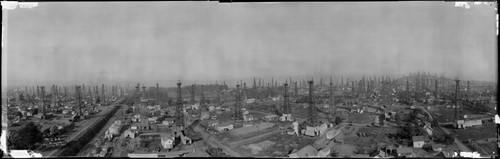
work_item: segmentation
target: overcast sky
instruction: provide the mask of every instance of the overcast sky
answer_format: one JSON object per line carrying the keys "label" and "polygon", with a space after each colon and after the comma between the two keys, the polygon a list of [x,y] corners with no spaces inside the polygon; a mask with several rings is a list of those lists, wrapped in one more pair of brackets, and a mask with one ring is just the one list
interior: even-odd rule
{"label": "overcast sky", "polygon": [[250,81],[255,77],[275,78],[290,77],[324,77],[345,75],[401,74],[417,71],[443,72],[447,75],[452,75],[473,80],[496,80],[498,67],[497,56],[495,10],[489,6],[473,6],[469,9],[454,7],[454,3],[437,2],[323,3],[240,3],[222,4],[215,2],[158,2],[136,3],[129,2],[117,3],[40,3],[36,8],[9,10],[6,32],[7,48],[2,50],[2,85],[101,82],[120,82],[163,83],[174,86],[177,80],[189,81],[242,79]]}

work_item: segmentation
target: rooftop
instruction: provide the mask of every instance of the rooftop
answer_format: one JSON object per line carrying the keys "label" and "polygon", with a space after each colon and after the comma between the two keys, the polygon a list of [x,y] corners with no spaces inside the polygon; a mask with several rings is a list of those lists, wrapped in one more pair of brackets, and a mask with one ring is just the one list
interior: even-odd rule
{"label": "rooftop", "polygon": [[414,142],[420,141],[424,141],[424,136],[413,136],[412,139]]}

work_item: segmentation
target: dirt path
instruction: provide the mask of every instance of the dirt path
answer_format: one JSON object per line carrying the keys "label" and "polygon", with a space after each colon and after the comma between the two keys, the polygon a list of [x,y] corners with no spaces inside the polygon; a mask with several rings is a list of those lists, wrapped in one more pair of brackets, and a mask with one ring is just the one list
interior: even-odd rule
{"label": "dirt path", "polygon": [[250,142],[257,141],[261,139],[281,132],[280,130],[275,130],[273,131],[272,131],[259,135],[245,139],[237,141],[235,141],[228,144],[232,147],[236,147]]}

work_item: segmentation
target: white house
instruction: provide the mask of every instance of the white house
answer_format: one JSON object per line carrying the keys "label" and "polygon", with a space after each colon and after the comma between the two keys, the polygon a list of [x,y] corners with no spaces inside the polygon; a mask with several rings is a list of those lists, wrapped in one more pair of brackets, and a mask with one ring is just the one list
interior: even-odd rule
{"label": "white house", "polygon": [[234,125],[230,123],[226,122],[225,123],[221,123],[216,126],[216,128],[219,132],[228,131],[234,129]]}
{"label": "white house", "polygon": [[482,121],[479,119],[476,119],[472,120],[457,120],[455,124],[454,123],[455,128],[465,128],[469,127],[482,125]]}
{"label": "white house", "polygon": [[160,135],[161,139],[161,144],[164,149],[172,149],[173,147],[174,136],[170,135],[172,134],[165,133],[161,133]]}
{"label": "white house", "polygon": [[247,99],[246,102],[248,104],[250,104],[255,102],[255,99],[253,98],[249,98],[251,99]]}
{"label": "white house", "polygon": [[244,121],[253,121],[254,120],[254,116],[252,115],[243,115],[244,119]]}
{"label": "white house", "polygon": [[412,137],[413,143],[413,147],[416,148],[422,148],[425,143],[424,136],[414,136]]}

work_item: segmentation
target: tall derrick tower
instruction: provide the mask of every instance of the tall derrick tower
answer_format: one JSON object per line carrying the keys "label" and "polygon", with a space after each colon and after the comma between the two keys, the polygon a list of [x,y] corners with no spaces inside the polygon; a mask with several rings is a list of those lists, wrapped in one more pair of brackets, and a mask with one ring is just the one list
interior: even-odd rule
{"label": "tall derrick tower", "polygon": [[201,96],[199,108],[199,116],[201,120],[201,113],[203,109],[204,111],[206,107],[205,105],[206,101],[205,103],[204,89],[204,85],[201,85]]}
{"label": "tall derrick tower", "polygon": [[333,88],[333,83],[331,77],[330,79],[330,97],[329,101],[330,107],[330,120],[331,122],[335,121],[336,106],[335,103]]}
{"label": "tall derrick tower", "polygon": [[191,103],[195,103],[196,102],[195,99],[195,89],[196,85],[194,84],[192,84],[190,94],[191,92]]}
{"label": "tall derrick tower", "polygon": [[243,114],[241,108],[241,92],[239,87],[241,86],[238,84],[235,86],[237,87],[236,90],[236,94],[235,111],[235,120],[243,120]]}
{"label": "tall derrick tower", "polygon": [[46,87],[42,86],[39,88],[41,89],[41,93],[42,107],[42,118],[45,118],[46,114],[46,110],[45,97],[45,88]]}
{"label": "tall derrick tower", "polygon": [[82,99],[82,95],[81,86],[79,86],[77,85],[75,89],[77,90],[75,92],[76,94],[75,98],[77,99],[78,111],[78,115],[81,116],[82,114],[82,104],[81,106]]}
{"label": "tall derrick tower", "polygon": [[456,82],[455,100],[454,115],[454,122],[456,122],[458,118],[458,114],[459,100],[459,96],[460,90],[459,86],[460,86],[459,84],[460,80],[457,79],[455,80]]}
{"label": "tall derrick tower", "polygon": [[286,82],[284,85],[284,101],[283,116],[286,120],[291,121],[291,117],[292,113],[290,104],[289,99],[288,89],[288,85]]}
{"label": "tall derrick tower", "polygon": [[296,81],[294,82],[295,86],[295,98],[298,98],[299,97],[298,90],[298,85]]}
{"label": "tall derrick tower", "polygon": [[181,87],[181,83],[179,80],[177,84],[178,88],[177,102],[176,111],[176,126],[181,129],[183,129],[185,125],[184,120],[183,107],[182,92]]}
{"label": "tall derrick tower", "polygon": [[314,101],[314,91],[313,87],[314,83],[312,79],[310,82],[309,80],[309,98],[308,115],[307,120],[308,124],[306,125],[313,126],[317,126],[318,122],[316,109],[317,109],[315,104]]}
{"label": "tall derrick tower", "polygon": [[159,85],[157,82],[156,86],[156,90],[155,94],[156,104],[160,104],[159,99]]}

